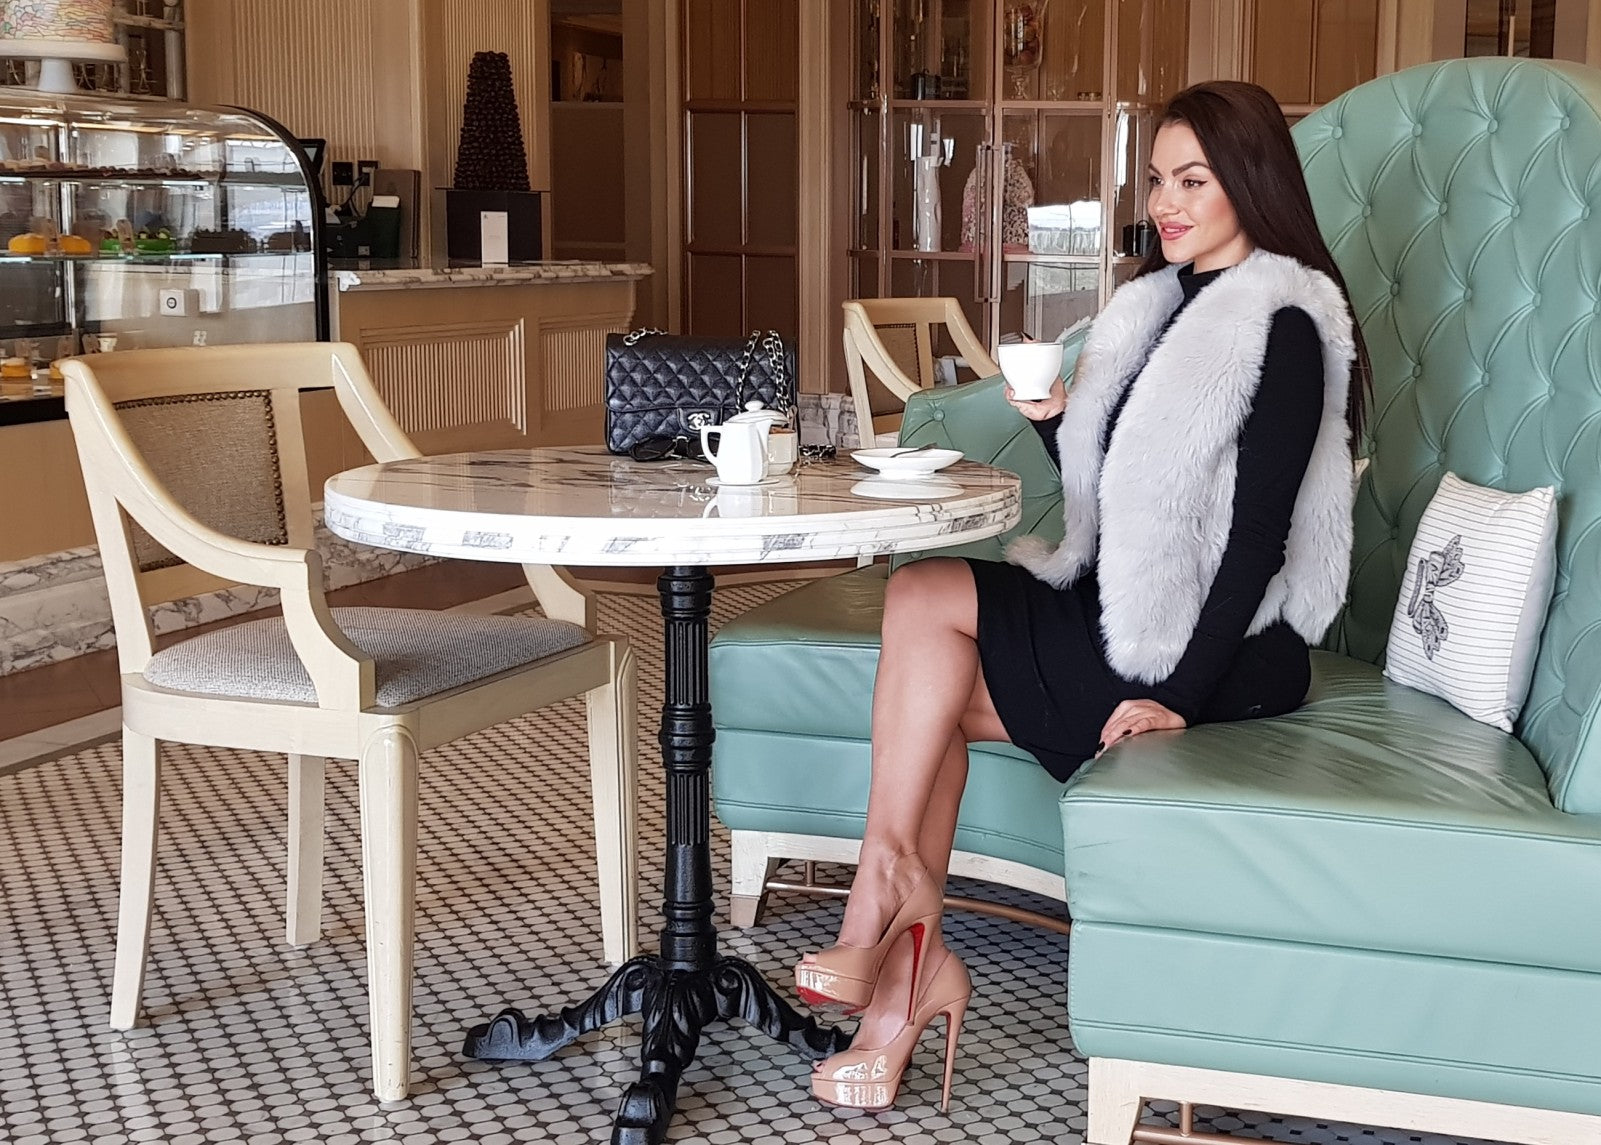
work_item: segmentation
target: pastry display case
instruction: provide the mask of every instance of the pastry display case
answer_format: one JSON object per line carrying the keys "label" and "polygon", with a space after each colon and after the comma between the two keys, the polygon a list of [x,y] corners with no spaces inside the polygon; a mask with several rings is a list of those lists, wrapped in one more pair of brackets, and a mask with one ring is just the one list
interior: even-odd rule
{"label": "pastry display case", "polygon": [[7,87],[0,91],[0,425],[62,416],[60,377],[52,363],[75,354],[118,349],[322,339],[328,335],[327,274],[321,239],[321,199],[304,153],[293,138],[267,118],[248,111],[113,97],[57,95]]}

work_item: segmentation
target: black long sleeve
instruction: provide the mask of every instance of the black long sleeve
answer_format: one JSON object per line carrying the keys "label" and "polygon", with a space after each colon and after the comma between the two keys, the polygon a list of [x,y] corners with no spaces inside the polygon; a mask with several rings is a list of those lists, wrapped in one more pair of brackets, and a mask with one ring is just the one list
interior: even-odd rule
{"label": "black long sleeve", "polygon": [[1294,505],[1317,437],[1323,400],[1322,347],[1316,328],[1308,313],[1298,308],[1284,308],[1275,313],[1253,408],[1239,436],[1233,512],[1227,546],[1189,644],[1171,676],[1153,687],[1151,696],[1194,725],[1237,654],[1270,580],[1282,568]]}
{"label": "black long sleeve", "polygon": [[1060,471],[1060,460],[1057,442],[1057,432],[1062,420],[1062,415],[1058,414],[1047,419],[1030,422],[1040,438],[1053,465]]}

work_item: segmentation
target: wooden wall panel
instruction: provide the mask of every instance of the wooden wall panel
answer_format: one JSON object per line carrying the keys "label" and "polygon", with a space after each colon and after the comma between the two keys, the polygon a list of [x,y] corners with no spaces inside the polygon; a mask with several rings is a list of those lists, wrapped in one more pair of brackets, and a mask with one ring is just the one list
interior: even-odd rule
{"label": "wooden wall panel", "polygon": [[544,379],[542,413],[547,414],[567,414],[575,410],[599,407],[604,401],[602,371],[596,369],[594,364],[604,361],[605,343],[608,332],[626,332],[620,327],[613,331],[588,326],[571,326],[541,323],[538,331],[543,357]]}
{"label": "wooden wall panel", "polygon": [[741,0],[687,0],[685,12],[685,73],[687,77],[685,97],[690,100],[712,99],[737,100],[741,98]]}
{"label": "wooden wall panel", "polygon": [[1273,93],[1281,104],[1306,104],[1311,98],[1312,70],[1312,33],[1314,17],[1314,0],[1275,0],[1271,3],[1256,5],[1252,47],[1253,69],[1252,79]]}
{"label": "wooden wall panel", "polygon": [[1347,90],[1371,79],[1376,75],[1376,57],[1378,38],[1378,0],[1324,0],[1318,5],[1317,20],[1315,74],[1313,102],[1328,102]]}
{"label": "wooden wall panel", "polygon": [[438,432],[475,426],[526,434],[528,425],[523,322],[494,321],[482,323],[462,322],[394,328],[368,328],[362,332],[362,354],[379,394],[408,434],[421,444]]}
{"label": "wooden wall panel", "polygon": [[748,6],[745,34],[745,99],[754,101],[771,100],[793,102],[798,96],[798,12],[795,0],[757,0]]}
{"label": "wooden wall panel", "polygon": [[[417,168],[423,165],[416,41],[418,32],[416,0],[349,0],[335,5],[322,0],[190,0],[187,16],[191,100],[204,104],[232,104],[257,110],[281,122],[293,135],[328,139],[324,190],[331,160],[375,159],[386,167]],[[294,29],[294,51],[281,51],[286,29]]]}

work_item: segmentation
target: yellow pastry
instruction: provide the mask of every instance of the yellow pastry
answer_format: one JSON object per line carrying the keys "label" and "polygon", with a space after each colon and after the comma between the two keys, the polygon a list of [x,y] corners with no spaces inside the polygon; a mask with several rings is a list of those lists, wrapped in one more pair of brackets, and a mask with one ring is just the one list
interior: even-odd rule
{"label": "yellow pastry", "polygon": [[60,238],[60,249],[63,254],[70,255],[85,255],[93,253],[95,247],[88,240],[76,234],[63,234]]}
{"label": "yellow pastry", "polygon": [[46,250],[48,241],[44,235],[30,232],[15,236],[9,240],[8,247],[9,251],[14,254],[33,255],[43,254]]}
{"label": "yellow pastry", "polygon": [[26,359],[19,357],[12,357],[0,362],[0,378],[17,379],[32,379],[32,369],[30,364]]}
{"label": "yellow pastry", "polygon": [[65,359],[56,359],[49,364],[48,377],[49,381],[54,384],[64,382],[64,376],[60,366]]}

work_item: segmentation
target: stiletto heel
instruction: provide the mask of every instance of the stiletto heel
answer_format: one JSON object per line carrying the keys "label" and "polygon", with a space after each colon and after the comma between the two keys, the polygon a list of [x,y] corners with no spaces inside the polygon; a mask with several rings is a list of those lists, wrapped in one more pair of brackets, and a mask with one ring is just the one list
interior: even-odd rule
{"label": "stiletto heel", "polygon": [[941,1111],[948,1108],[957,1041],[971,994],[971,981],[962,961],[948,951],[929,976],[922,994],[913,994],[913,1016],[885,1046],[873,1049],[852,1049],[826,1059],[815,1070],[810,1083],[815,1099],[830,1105],[874,1111],[892,1108],[905,1072],[922,1033],[940,1014],[946,1017],[947,1027]]}
{"label": "stiletto heel", "polygon": [[890,921],[879,941],[873,947],[835,946],[802,959],[794,968],[797,993],[807,1005],[840,1009],[851,1014],[864,1007],[871,998],[880,971],[888,954],[902,934],[910,932],[913,940],[912,999],[917,998],[922,966],[922,955],[939,923],[943,905],[943,894],[926,871]]}
{"label": "stiletto heel", "polygon": [[947,1113],[953,1078],[956,1049],[970,994],[969,986],[969,996],[952,1005],[944,1011],[946,1022],[946,1043],[941,1111]]}

